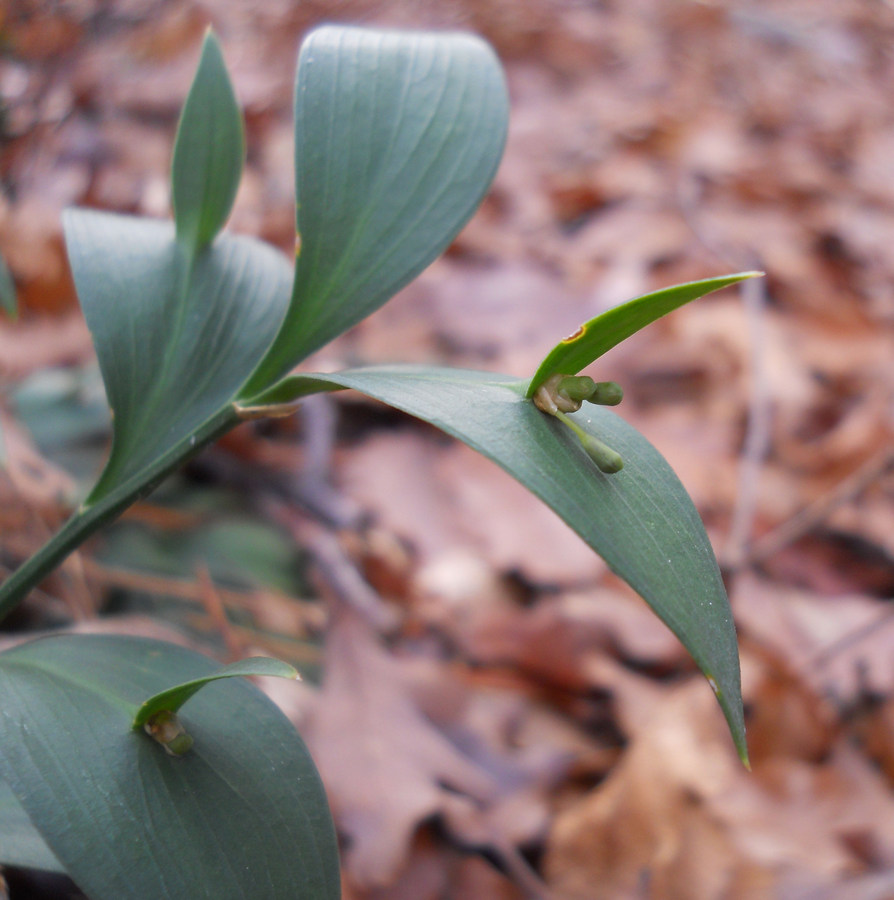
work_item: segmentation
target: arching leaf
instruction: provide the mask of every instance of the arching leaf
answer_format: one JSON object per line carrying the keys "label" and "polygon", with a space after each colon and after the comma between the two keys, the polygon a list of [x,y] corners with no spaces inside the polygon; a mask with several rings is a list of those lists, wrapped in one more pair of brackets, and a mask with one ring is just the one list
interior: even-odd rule
{"label": "arching leaf", "polygon": [[388,366],[286,378],[256,402],[282,402],[314,391],[352,388],[428,422],[460,440],[498,464],[554,510],[582,539],[604,558],[613,571],[630,584],[679,638],[711,683],[726,718],[740,756],[747,761],[735,626],[719,569],[703,525],[685,489],[661,454],[637,431],[605,407],[589,405],[572,417],[577,425],[621,454],[625,468],[614,474],[602,474],[569,429],[553,417],[543,414],[526,397],[528,382],[484,372],[410,366]]}
{"label": "arching leaf", "polygon": [[553,374],[573,375],[633,334],[675,309],[704,295],[748,278],[760,276],[761,272],[745,272],[731,275],[680,284],[641,296],[610,309],[580,326],[575,332],[558,343],[547,355],[539,366],[528,387],[529,398]]}
{"label": "arching leaf", "polygon": [[311,33],[303,45],[299,60],[295,100],[297,215],[300,245],[292,303],[278,338],[242,395],[246,397],[268,386],[303,358],[378,308],[442,252],[476,209],[493,178],[504,147],[509,105],[501,67],[488,45],[474,36],[463,34],[384,31],[326,26]]}
{"label": "arching leaf", "polygon": [[154,714],[160,711],[176,712],[203,687],[220,679],[249,676],[269,676],[296,679],[300,677],[296,669],[280,660],[268,657],[252,657],[231,664],[202,677],[173,686],[145,700],[136,712],[133,723],[134,727],[140,727]]}
{"label": "arching leaf", "polygon": [[336,838],[323,789],[310,756],[293,726],[258,689],[238,677],[222,680],[195,695],[180,716],[194,742],[188,753],[175,759],[131,723],[142,700],[175,682],[203,678],[218,668],[215,662],[181,647],[151,640],[100,635],[68,635],[45,638],[0,653],[0,772],[59,862],[92,900],[142,900],[147,897],[183,898],[257,897],[310,900],[338,900],[340,893]]}

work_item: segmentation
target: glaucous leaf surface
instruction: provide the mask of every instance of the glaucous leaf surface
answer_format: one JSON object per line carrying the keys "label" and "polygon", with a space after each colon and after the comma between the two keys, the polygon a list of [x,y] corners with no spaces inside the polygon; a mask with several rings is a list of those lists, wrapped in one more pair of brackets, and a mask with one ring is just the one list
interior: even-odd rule
{"label": "glaucous leaf surface", "polygon": [[503,152],[508,118],[508,102],[501,66],[487,43],[467,34],[386,31],[326,26],[311,33],[301,47],[295,97],[297,220],[300,244],[292,303],[281,333],[242,397],[264,389],[303,358],[378,308],[441,253],[473,213],[490,185]]}
{"label": "glaucous leaf surface", "polygon": [[171,685],[207,676],[217,669],[216,662],[183,648],[153,640],[107,636],[68,635],[45,638],[0,653],[0,743],[0,773],[70,876],[94,900],[155,897],[184,898],[256,897],[310,900],[337,900],[340,895],[337,844],[325,794],[310,756],[293,726],[259,690],[242,679],[224,679],[198,692],[180,712],[180,719],[195,742],[187,754],[176,759],[141,731],[131,728],[136,710],[145,699]]}
{"label": "glaucous leaf surface", "polygon": [[66,238],[78,293],[94,340],[114,421],[112,455],[86,502],[55,537],[0,586],[0,619],[55,564],[192,454],[238,422],[230,401],[265,389],[303,357],[377,308],[441,252],[471,215],[492,180],[504,145],[508,106],[501,68],[489,47],[474,36],[327,27],[310,34],[302,48],[296,85],[298,220],[305,246],[295,278],[277,251],[246,238],[214,237],[229,212],[242,161],[242,125],[216,39],[206,37],[199,69],[181,119],[172,174],[177,229],[166,223],[79,210],[66,213]]}
{"label": "glaucous leaf surface", "polygon": [[297,680],[301,677],[294,667],[278,659],[267,657],[251,657],[231,664],[202,677],[168,688],[144,701],[137,710],[134,721],[134,727],[139,727],[156,712],[164,710],[177,713],[181,706],[203,687],[221,679],[248,676],[271,676]]}
{"label": "glaucous leaf surface", "polygon": [[735,626],[718,566],[703,525],[685,489],[661,454],[637,431],[609,409],[591,404],[571,417],[582,428],[621,454],[625,468],[609,476],[599,471],[570,430],[554,418],[539,411],[526,397],[529,382],[483,372],[409,366],[393,366],[350,370],[337,373],[287,377],[257,402],[279,402],[324,389],[352,388],[428,422],[460,440],[498,464],[554,510],[622,578],[636,590],[682,642],[713,686],[742,760],[747,760]]}
{"label": "glaucous leaf surface", "polygon": [[173,154],[172,175],[172,198],[178,239],[191,256],[210,243],[222,228],[231,211],[240,180],[245,152],[244,133],[241,114],[218,41],[210,29],[205,35],[199,65],[181,115]]}
{"label": "glaucous leaf surface", "polygon": [[92,504],[191,438],[197,429],[224,408],[268,346],[285,313],[292,273],[287,261],[276,250],[251,238],[223,236],[192,260],[176,240],[170,223],[73,209],[65,213],[65,236],[79,299],[94,343],[113,416],[113,443],[109,462],[86,504]]}
{"label": "glaucous leaf surface", "polygon": [[64,873],[65,869],[46,844],[39,832],[34,828],[27,814],[5,781],[0,778],[0,866],[4,865]]}
{"label": "glaucous leaf surface", "polygon": [[680,284],[638,297],[610,309],[580,326],[575,333],[561,340],[543,360],[530,382],[528,389],[529,398],[553,374],[573,375],[633,334],[670,312],[704,295],[748,278],[759,276],[760,272],[745,272],[731,275]]}

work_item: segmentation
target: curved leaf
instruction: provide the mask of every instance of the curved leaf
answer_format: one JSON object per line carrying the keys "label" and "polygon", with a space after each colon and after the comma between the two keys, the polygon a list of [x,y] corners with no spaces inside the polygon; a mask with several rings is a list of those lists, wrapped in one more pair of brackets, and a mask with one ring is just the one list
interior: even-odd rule
{"label": "curved leaf", "polygon": [[261,391],[306,356],[375,310],[441,253],[478,206],[495,173],[504,146],[509,106],[501,67],[488,45],[472,35],[325,27],[312,32],[301,47],[295,99],[297,218],[301,244],[292,303],[280,334],[242,396]]}
{"label": "curved leaf", "polygon": [[191,680],[166,689],[143,702],[138,709],[134,718],[133,727],[139,728],[154,714],[160,711],[177,712],[181,706],[203,687],[220,679],[250,676],[271,676],[297,680],[301,677],[295,668],[280,660],[268,657],[252,657],[231,664],[200,678]]}
{"label": "curved leaf", "polygon": [[0,756],[0,773],[71,877],[94,900],[155,897],[182,898],[258,897],[315,900],[336,900],[340,896],[337,846],[325,795],[311,758],[291,724],[262,693],[242,679],[228,679],[199,692],[181,717],[195,743],[187,755],[175,759],[130,725],[140,700],[175,681],[203,678],[217,667],[213,661],[177,646],[151,640],[106,636],[67,635],[38,640],[0,653],[0,738],[5,752]]}
{"label": "curved leaf", "polygon": [[560,341],[544,358],[528,386],[527,396],[531,397],[548,378],[556,374],[574,375],[628,337],[675,309],[704,295],[748,278],[757,277],[763,273],[751,271],[677,285],[641,296],[608,310],[580,326],[573,334]]}
{"label": "curved leaf", "polygon": [[217,39],[210,30],[205,35],[199,65],[181,115],[174,148],[172,168],[172,197],[178,238],[191,255],[201,250],[215,238],[230,214],[240,180],[245,151],[242,117]]}
{"label": "curved leaf", "polygon": [[284,315],[292,272],[283,257],[271,247],[248,238],[225,236],[191,261],[182,250],[169,223],[81,210],[68,210],[65,215],[66,241],[80,302],[92,336],[113,416],[113,448],[104,472],[87,501],[90,505],[189,437],[228,402],[267,348]]}
{"label": "curved leaf", "polygon": [[190,262],[170,223],[74,209],[65,214],[66,238],[77,290],[97,353],[113,420],[113,444],[105,469],[85,502],[54,537],[0,586],[0,619],[36,581],[95,531],[201,448],[239,422],[230,401],[273,338],[287,307],[291,271],[281,253],[250,238],[223,236]]}
{"label": "curved leaf", "polygon": [[253,401],[281,402],[321,390],[352,388],[435,425],[497,463],[549,506],[600,555],[615,572],[636,590],[680,639],[709,680],[726,717],[739,754],[747,761],[735,626],[716,559],[696,509],[669,465],[642,435],[607,408],[591,405],[570,417],[577,425],[621,454],[625,468],[608,476],[599,471],[569,428],[538,410],[525,396],[529,383],[485,372],[408,366],[390,366],[290,377]]}

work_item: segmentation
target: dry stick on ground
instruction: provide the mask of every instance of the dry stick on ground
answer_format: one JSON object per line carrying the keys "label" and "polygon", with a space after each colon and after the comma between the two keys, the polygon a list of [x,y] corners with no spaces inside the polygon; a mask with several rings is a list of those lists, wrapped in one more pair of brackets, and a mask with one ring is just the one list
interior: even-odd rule
{"label": "dry stick on ground", "polygon": [[384,602],[375,590],[368,584],[335,535],[329,529],[306,517],[297,514],[281,506],[273,515],[288,528],[298,545],[304,548],[313,558],[318,577],[318,585],[331,610],[340,604],[349,606],[363,617],[377,632],[386,633],[394,631],[398,624],[398,613]]}
{"label": "dry stick on ground", "polygon": [[[89,559],[84,562],[89,576],[104,586],[143,591],[148,593],[161,594],[186,600],[201,602],[201,588],[193,579],[156,575],[110,567]],[[318,630],[324,623],[317,604],[293,598],[274,590],[266,589],[262,591],[255,590],[243,591],[217,586],[216,590],[225,605],[238,607],[251,612],[271,597],[294,605],[299,609],[309,630]]]}
{"label": "dry stick on ground", "polygon": [[826,666],[835,656],[843,652],[869,637],[878,630],[894,621],[894,609],[887,609],[871,621],[843,635],[825,647],[816,652],[809,661],[809,665],[819,668]]}
{"label": "dry stick on ground", "polygon": [[887,448],[882,452],[871,458],[827,493],[809,505],[778,527],[754,542],[747,557],[747,564],[753,564],[761,562],[810,532],[826,519],[838,507],[858,497],[874,482],[894,468],[894,449]]}
{"label": "dry stick on ground", "polygon": [[302,400],[301,411],[303,426],[303,438],[304,462],[293,487],[294,499],[317,517],[337,528],[356,528],[362,518],[362,513],[358,506],[331,486],[331,466],[337,427],[337,410],[333,399],[325,394],[315,394]]}
{"label": "dry stick on ground", "polygon": [[766,289],[762,279],[746,279],[739,287],[746,311],[750,346],[751,387],[749,393],[746,429],[739,465],[737,498],[723,556],[723,567],[733,571],[741,567],[747,558],[757,506],[758,487],[762,469],[770,444],[772,418],[765,363],[765,331]]}
{"label": "dry stick on ground", "polygon": [[[772,414],[768,385],[765,348],[766,288],[764,279],[751,278],[737,285],[745,306],[750,352],[749,366],[751,377],[745,434],[739,465],[738,490],[725,549],[721,555],[721,567],[728,572],[738,571],[746,563],[757,505],[757,493],[762,468],[770,446]],[[684,178],[679,181],[677,195],[682,215],[696,238],[706,250],[732,268],[761,270],[760,260],[750,251],[743,254],[708,238],[697,219],[698,185],[694,177]]]}
{"label": "dry stick on ground", "polygon": [[196,567],[196,576],[200,599],[209,617],[226,645],[229,661],[234,662],[245,656],[245,645],[238,635],[228,619],[222,599],[213,581],[209,570],[206,564],[202,563]]}

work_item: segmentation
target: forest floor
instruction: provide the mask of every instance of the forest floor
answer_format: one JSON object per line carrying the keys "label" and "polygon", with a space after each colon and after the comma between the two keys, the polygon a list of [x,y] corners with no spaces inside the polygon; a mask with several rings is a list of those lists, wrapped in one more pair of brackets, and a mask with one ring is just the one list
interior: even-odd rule
{"label": "forest floor", "polygon": [[21,318],[0,320],[0,421],[5,449],[0,478],[1,559],[9,568],[41,544],[97,473],[109,432],[92,350],[68,274],[59,219],[64,206],[84,205],[145,215],[169,216],[168,173],[174,130],[208,21],[217,28],[247,121],[248,166],[230,227],[289,249],[293,246],[291,91],[300,36],[319,22],[472,29],[492,42],[506,68],[512,106],[508,148],[490,195],[447,253],[378,313],[328,347],[316,367],[403,360],[529,374],[556,339],[611,305],[663,285],[757,267],[767,275],[681,309],[604,356],[596,373],[625,387],[621,413],[666,455],[695,501],[722,563],[739,631],[752,773],[739,764],[710,690],[675,637],[553,514],[486,460],[425,426],[354,394],[318,399],[276,426],[243,426],[74,557],[0,634],[2,641],[51,625],[167,636],[221,654],[278,653],[306,669],[310,686],[276,691],[317,758],[344,842],[345,896],[351,900],[466,898],[584,900],[894,899],[894,102],[894,4],[864,0],[455,0],[77,1],[56,4],[15,0],[0,13],[0,251],[17,282]]}

